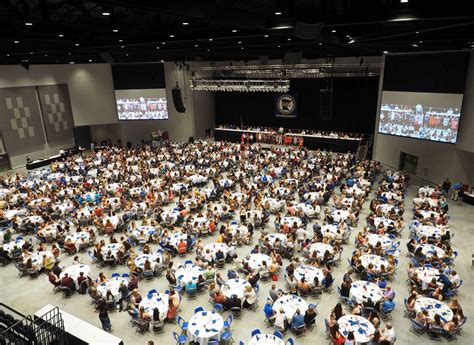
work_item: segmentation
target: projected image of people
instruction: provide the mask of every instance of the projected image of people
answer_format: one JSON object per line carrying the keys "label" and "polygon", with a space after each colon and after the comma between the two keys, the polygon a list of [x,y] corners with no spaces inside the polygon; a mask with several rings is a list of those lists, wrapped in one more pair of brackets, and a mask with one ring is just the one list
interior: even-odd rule
{"label": "projected image of people", "polygon": [[167,103],[166,98],[157,98],[140,97],[136,98],[117,98],[117,108],[118,112],[119,120],[146,120],[163,119],[167,119],[168,117]]}
{"label": "projected image of people", "polygon": [[443,108],[427,106],[420,104],[413,105],[391,104],[382,104],[380,113],[379,132],[393,135],[451,143],[455,143],[457,138],[458,127],[460,115],[460,109],[456,108]]}

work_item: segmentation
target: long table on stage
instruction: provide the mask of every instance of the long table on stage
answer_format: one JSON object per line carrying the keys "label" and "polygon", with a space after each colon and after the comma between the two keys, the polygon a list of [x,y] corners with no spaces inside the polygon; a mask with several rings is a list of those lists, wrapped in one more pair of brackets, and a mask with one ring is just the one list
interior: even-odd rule
{"label": "long table on stage", "polygon": [[[312,150],[320,149],[331,150],[334,152],[356,152],[362,139],[360,138],[342,138],[326,137],[311,135],[304,135],[298,134],[286,133],[283,135],[303,137],[304,141],[304,146]],[[247,130],[229,129],[215,128],[214,133],[215,140],[217,141],[240,142],[242,133],[255,135],[259,133],[266,134],[270,134],[274,132]],[[277,135],[281,134],[274,134]]]}
{"label": "long table on stage", "polygon": [[48,157],[49,158],[35,160],[30,162],[26,164],[26,170],[30,170],[38,168],[49,165],[56,161],[60,160],[64,157],[66,157],[73,154],[77,154],[78,152],[77,148],[71,148],[69,149],[65,149],[63,155],[59,154]]}
{"label": "long table on stage", "polygon": [[474,205],[474,193],[467,193],[465,192],[463,196],[463,201],[468,204],[473,205]]}

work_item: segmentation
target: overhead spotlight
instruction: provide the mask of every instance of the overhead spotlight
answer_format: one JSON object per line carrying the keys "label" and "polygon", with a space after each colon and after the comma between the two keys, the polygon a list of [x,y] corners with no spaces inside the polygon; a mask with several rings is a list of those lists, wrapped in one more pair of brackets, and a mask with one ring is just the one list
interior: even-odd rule
{"label": "overhead spotlight", "polygon": [[175,37],[174,34],[170,34],[169,36],[170,38],[174,38]]}
{"label": "overhead spotlight", "polygon": [[384,53],[382,54],[388,54],[390,52],[386,50],[382,52]]}
{"label": "overhead spotlight", "polygon": [[240,41],[238,41],[238,44],[242,44],[242,42]]}
{"label": "overhead spotlight", "polygon": [[207,49],[207,52],[210,52],[210,49]]}
{"label": "overhead spotlight", "polygon": [[156,49],[160,49],[160,47],[158,46],[156,46]]}
{"label": "overhead spotlight", "polygon": [[81,45],[78,43],[75,44],[76,48],[77,47]]}
{"label": "overhead spotlight", "polygon": [[195,47],[198,47],[200,45],[196,44],[195,43]]}
{"label": "overhead spotlight", "polygon": [[211,38],[209,38],[209,41],[213,41],[213,39]]}
{"label": "overhead spotlight", "polygon": [[232,32],[235,33],[238,31],[235,29],[233,29]]}
{"label": "overhead spotlight", "polygon": [[283,13],[278,11],[277,11],[273,14],[277,15],[281,15]]}
{"label": "overhead spotlight", "polygon": [[63,38],[65,36],[62,34],[58,34],[58,37]]}
{"label": "overhead spotlight", "polygon": [[110,16],[110,12],[102,12],[102,15],[105,16]]}
{"label": "overhead spotlight", "polygon": [[70,61],[69,64],[74,64],[76,62]]}
{"label": "overhead spotlight", "polygon": [[117,29],[113,29],[114,34],[115,33],[118,33],[119,30]]}
{"label": "overhead spotlight", "polygon": [[189,23],[187,22],[183,22],[182,25],[185,26],[189,25]]}
{"label": "overhead spotlight", "polygon": [[352,39],[347,43],[351,44],[355,42],[355,41],[356,40]]}
{"label": "overhead spotlight", "polygon": [[419,47],[419,45],[417,44],[412,44],[412,47]]}
{"label": "overhead spotlight", "polygon": [[408,0],[400,0],[400,3],[407,3],[410,1]]}
{"label": "overhead spotlight", "polygon": [[289,38],[286,40],[290,41],[293,39]]}
{"label": "overhead spotlight", "polygon": [[91,62],[94,60],[90,59],[87,61]]}
{"label": "overhead spotlight", "polygon": [[416,34],[419,34],[419,31],[416,31]]}
{"label": "overhead spotlight", "polygon": [[282,46],[278,45],[276,46],[279,48]]}
{"label": "overhead spotlight", "polygon": [[162,42],[162,45],[165,45],[166,43],[167,42]]}
{"label": "overhead spotlight", "polygon": [[164,60],[160,60],[161,64],[162,63],[166,62]]}
{"label": "overhead spotlight", "polygon": [[31,22],[25,22],[25,26],[31,26],[34,24]]}
{"label": "overhead spotlight", "polygon": [[19,42],[20,41],[16,40],[12,42],[15,44],[19,44]]}
{"label": "overhead spotlight", "polygon": [[122,45],[121,47],[122,49],[126,47]]}
{"label": "overhead spotlight", "polygon": [[241,50],[245,49],[243,48],[245,47],[241,47]]}
{"label": "overhead spotlight", "polygon": [[324,44],[321,42],[319,42],[319,46],[322,46]]}
{"label": "overhead spotlight", "polygon": [[334,29],[330,32],[335,33],[336,33],[336,30]]}
{"label": "overhead spotlight", "polygon": [[266,38],[268,38],[270,36],[267,34],[263,36]]}
{"label": "overhead spotlight", "polygon": [[350,38],[351,36],[350,35],[346,35],[346,38]]}

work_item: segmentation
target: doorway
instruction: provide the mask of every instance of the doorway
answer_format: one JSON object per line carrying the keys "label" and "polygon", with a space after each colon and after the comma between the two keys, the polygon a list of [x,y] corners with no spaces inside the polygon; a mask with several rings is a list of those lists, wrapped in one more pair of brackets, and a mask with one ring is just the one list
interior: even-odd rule
{"label": "doorway", "polygon": [[400,156],[399,169],[404,170],[413,175],[416,175],[418,161],[418,157],[404,152],[400,152]]}

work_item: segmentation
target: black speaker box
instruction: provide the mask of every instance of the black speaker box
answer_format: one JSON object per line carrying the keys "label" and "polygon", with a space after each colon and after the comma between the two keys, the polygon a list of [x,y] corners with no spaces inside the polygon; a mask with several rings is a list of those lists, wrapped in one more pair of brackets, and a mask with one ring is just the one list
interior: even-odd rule
{"label": "black speaker box", "polygon": [[172,95],[174,106],[177,112],[180,113],[185,113],[186,111],[186,109],[183,103],[182,95],[181,93],[181,89],[178,87],[176,87],[172,89]]}

